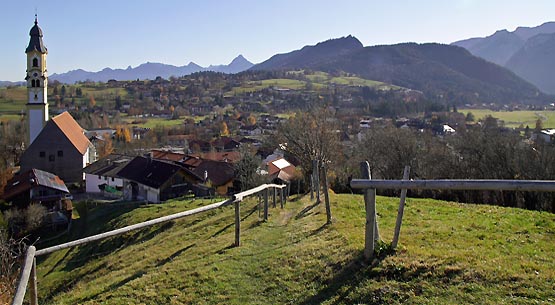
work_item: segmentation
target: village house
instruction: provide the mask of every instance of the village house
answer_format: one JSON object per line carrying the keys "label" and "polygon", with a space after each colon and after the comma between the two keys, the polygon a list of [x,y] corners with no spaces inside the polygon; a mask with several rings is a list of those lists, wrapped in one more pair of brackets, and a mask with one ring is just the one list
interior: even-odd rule
{"label": "village house", "polygon": [[538,132],[534,132],[532,135],[532,140],[537,141],[539,140],[545,143],[553,143],[555,138],[555,129],[544,129]]}
{"label": "village house", "polygon": [[192,171],[199,176],[204,177],[204,181],[207,186],[214,188],[216,193],[219,195],[228,195],[234,191],[233,187],[235,179],[235,169],[233,165],[227,162],[216,161],[210,160],[204,160]]}
{"label": "village house", "polygon": [[167,161],[163,161],[147,157],[137,156],[118,172],[118,176],[123,179],[123,196],[125,200],[144,200],[153,203],[158,203],[173,198],[185,195],[189,193],[194,193],[195,185],[204,181],[194,173],[179,164]]}
{"label": "village house", "polygon": [[229,137],[220,137],[212,142],[212,146],[218,151],[233,151],[238,149],[241,144],[241,143]]}
{"label": "village house", "polygon": [[72,209],[71,195],[63,180],[51,173],[36,169],[32,169],[21,173],[8,181],[4,190],[4,200],[19,208],[24,208],[32,204],[39,204],[45,207],[50,214],[50,224],[62,223],[66,223],[71,219]]}
{"label": "village house", "polygon": [[241,126],[239,132],[240,130],[240,134],[244,136],[254,136],[263,134],[263,129],[256,125],[251,125],[249,126]]}
{"label": "village house", "polygon": [[123,179],[118,176],[118,172],[126,166],[134,157],[118,154],[111,154],[95,162],[84,168],[86,191],[88,193],[117,193],[122,191],[123,187]]}
{"label": "village house", "polygon": [[289,183],[296,178],[296,167],[285,159],[283,158],[278,158],[267,163],[267,169],[269,180],[275,183],[284,183],[282,182]]}

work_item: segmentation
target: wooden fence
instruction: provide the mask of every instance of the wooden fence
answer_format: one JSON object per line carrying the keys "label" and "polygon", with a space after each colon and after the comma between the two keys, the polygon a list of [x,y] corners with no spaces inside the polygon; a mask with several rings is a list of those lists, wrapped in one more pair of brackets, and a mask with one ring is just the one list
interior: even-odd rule
{"label": "wooden fence", "polygon": [[400,204],[392,245],[395,249],[399,236],[403,213],[405,196],[408,189],[415,190],[431,189],[440,190],[496,190],[529,191],[555,192],[555,181],[535,180],[408,180],[408,167],[405,168],[405,173],[402,180],[386,180],[372,179],[370,173],[368,162],[362,162],[361,167],[362,179],[353,179],[350,184],[351,188],[356,189],[364,190],[364,198],[366,211],[365,242],[364,256],[367,260],[372,258],[375,250],[375,242],[380,239],[376,217],[376,189],[402,189]]}
{"label": "wooden fence", "polygon": [[122,234],[135,230],[193,215],[212,210],[232,204],[234,204],[235,214],[235,246],[240,246],[240,203],[247,197],[258,193],[264,191],[264,220],[267,221],[269,204],[268,201],[269,190],[273,189],[273,205],[276,206],[276,191],[281,189],[279,198],[282,209],[286,198],[286,192],[282,191],[287,185],[264,184],[255,188],[236,194],[229,199],[201,207],[186,211],[162,217],[103,233],[58,245],[39,250],[33,246],[29,246],[27,250],[18,282],[16,292],[12,301],[12,305],[22,305],[28,286],[30,291],[30,301],[32,305],[38,304],[38,294],[36,276],[36,257],[54,252],[60,250],[95,241]]}

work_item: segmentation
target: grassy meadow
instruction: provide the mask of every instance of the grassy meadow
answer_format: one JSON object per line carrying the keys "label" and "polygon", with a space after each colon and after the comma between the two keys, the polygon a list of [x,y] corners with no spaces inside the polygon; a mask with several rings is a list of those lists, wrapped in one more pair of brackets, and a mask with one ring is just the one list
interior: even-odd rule
{"label": "grassy meadow", "polygon": [[400,89],[400,87],[385,83],[352,76],[344,76],[336,77],[324,72],[313,72],[305,75],[303,71],[291,71],[290,74],[301,74],[309,80],[310,82],[302,80],[292,79],[272,79],[257,81],[249,81],[244,83],[240,86],[234,88],[225,94],[238,94],[259,91],[271,87],[275,87],[283,89],[287,89],[298,90],[302,89],[313,90],[319,90],[333,84],[341,85],[362,86],[367,86],[384,90],[395,89]]}
{"label": "grassy meadow", "polygon": [[555,128],[555,111],[546,110],[536,111],[529,110],[513,111],[496,111],[485,109],[461,109],[458,111],[466,114],[470,112],[475,116],[476,120],[482,119],[489,115],[504,121],[506,127],[517,128],[522,124],[525,128],[527,124],[531,129],[535,128],[537,119],[541,119],[544,128]]}
{"label": "grassy meadow", "polygon": [[[555,238],[555,215],[546,213],[483,205],[462,204],[423,199],[408,199],[398,252],[390,254],[385,243],[380,249],[381,258],[372,265],[362,260],[365,216],[362,195],[331,195],[333,223],[326,226],[324,204],[314,205],[307,197],[291,198],[284,209],[271,208],[268,222],[261,221],[256,200],[242,202],[242,246],[237,248],[232,246],[234,238],[234,215],[232,206],[95,243],[61,251],[38,259],[39,295],[41,304],[397,304],[552,304],[555,300],[555,261],[553,257]],[[208,204],[207,200],[174,200],[163,204],[153,205],[116,204],[85,208],[84,204],[75,204],[79,217],[75,220],[70,240]],[[381,238],[390,243],[397,212],[398,198],[378,197],[377,205]]]}
{"label": "grassy meadow", "polygon": [[[15,115],[25,111],[25,105],[27,102],[27,88],[23,86],[16,86],[12,87],[0,87],[0,117],[11,118]],[[114,102],[117,95],[119,95],[122,99],[127,96],[127,91],[120,88],[112,88],[90,87],[82,85],[67,86],[74,89],[78,87],[82,89],[82,98],[75,98],[76,103],[89,105],[90,100],[90,96],[93,96],[98,106],[103,105],[104,101],[109,101]],[[48,87],[49,103],[52,105],[56,103],[52,100],[53,91],[53,86]],[[67,103],[71,101],[71,97],[66,97],[64,103]],[[71,89],[68,89],[67,96],[69,96]],[[60,85],[58,91],[61,87]]]}

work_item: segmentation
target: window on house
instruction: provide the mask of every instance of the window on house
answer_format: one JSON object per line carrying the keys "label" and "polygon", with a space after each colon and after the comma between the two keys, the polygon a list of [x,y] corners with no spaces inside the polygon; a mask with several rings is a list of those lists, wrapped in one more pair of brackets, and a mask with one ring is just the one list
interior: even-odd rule
{"label": "window on house", "polygon": [[38,60],[39,59],[35,58],[33,60],[33,67],[38,67]]}
{"label": "window on house", "polygon": [[101,179],[101,175],[98,175],[98,179],[100,180]]}
{"label": "window on house", "polygon": [[43,158],[45,157],[45,153],[46,152],[42,151],[40,153],[39,151],[39,156]]}
{"label": "window on house", "polygon": [[57,156],[59,157],[63,157],[63,151],[62,150],[58,150],[57,152]]}
{"label": "window on house", "polygon": [[112,177],[111,179],[112,183],[114,181],[114,177]]}
{"label": "window on house", "polygon": [[52,153],[52,155],[49,155],[49,161],[51,162],[55,161],[55,157]]}

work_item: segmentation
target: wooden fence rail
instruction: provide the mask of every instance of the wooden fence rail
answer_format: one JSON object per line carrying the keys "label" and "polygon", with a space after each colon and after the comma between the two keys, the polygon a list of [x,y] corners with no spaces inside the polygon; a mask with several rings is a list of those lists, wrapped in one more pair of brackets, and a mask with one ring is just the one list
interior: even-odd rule
{"label": "wooden fence rail", "polygon": [[[257,187],[234,195],[229,199],[201,207],[190,210],[161,217],[140,223],[73,241],[58,245],[39,250],[36,250],[34,246],[28,247],[18,281],[18,284],[15,295],[12,301],[12,305],[19,305],[23,304],[25,294],[30,280],[31,299],[30,301],[32,305],[38,304],[38,294],[36,276],[36,257],[64,249],[114,236],[120,235],[131,231],[193,215],[212,210],[232,204],[234,204],[235,212],[235,246],[240,246],[240,202],[249,196],[264,191],[266,196],[265,213],[265,220],[267,220],[268,210],[268,189],[281,189],[280,201],[283,208],[284,194],[283,189],[287,185],[268,184],[264,184]],[[273,205],[276,206],[276,195],[273,198]]]}
{"label": "wooden fence rail", "polygon": [[[406,195],[406,189],[415,190],[431,189],[440,190],[495,190],[528,191],[555,192],[555,181],[535,180],[406,180],[408,175],[404,175],[404,180],[387,180],[371,179],[369,174],[364,170],[368,167],[367,162],[362,162],[361,165],[363,179],[353,179],[350,184],[351,188],[356,189],[364,190],[365,194],[364,198],[366,210],[365,243],[364,255],[366,259],[372,259],[374,254],[377,229],[377,221],[375,216],[376,198],[376,189],[402,189]],[[404,199],[401,199],[398,215],[394,236],[393,247],[397,245],[402,218],[404,205]],[[409,170],[405,168],[405,173]]]}

